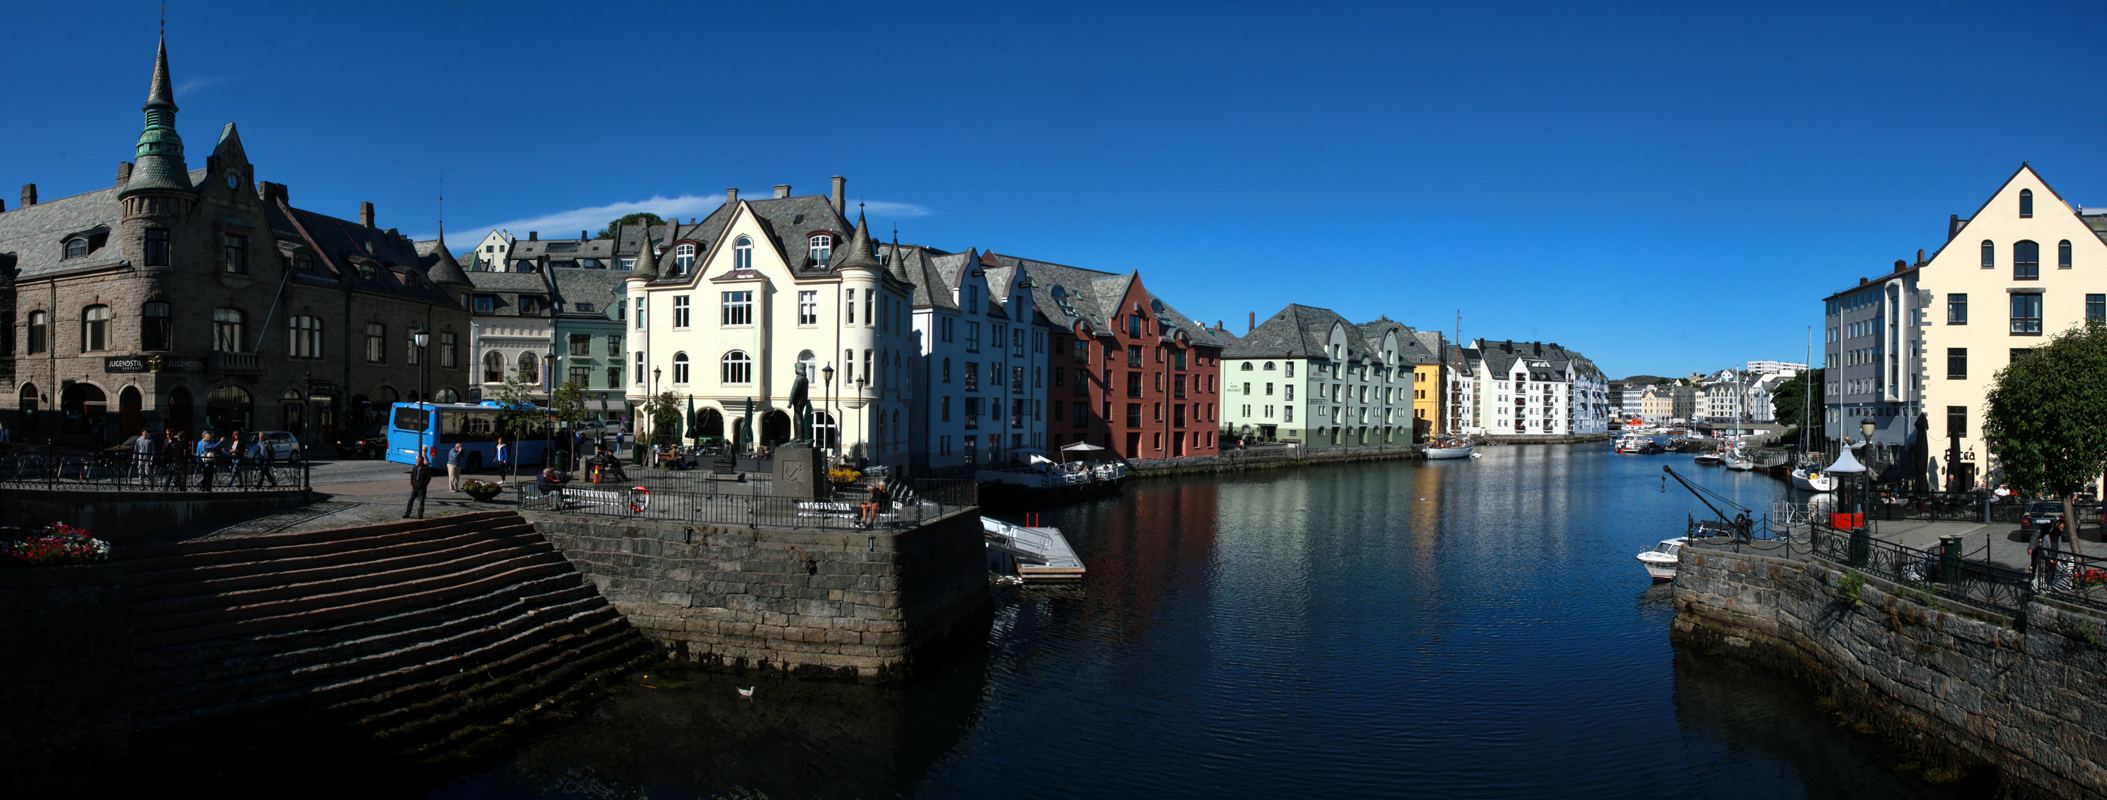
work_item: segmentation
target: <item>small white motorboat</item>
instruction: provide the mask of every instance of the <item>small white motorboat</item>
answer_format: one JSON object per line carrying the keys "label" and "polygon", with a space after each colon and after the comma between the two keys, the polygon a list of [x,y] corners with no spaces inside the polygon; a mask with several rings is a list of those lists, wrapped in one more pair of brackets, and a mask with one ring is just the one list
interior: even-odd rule
{"label": "small white motorboat", "polygon": [[1652,550],[1639,553],[1636,557],[1654,581],[1670,581],[1675,580],[1679,550],[1688,542],[1684,536],[1662,541]]}
{"label": "small white motorboat", "polygon": [[1431,444],[1425,451],[1425,457],[1430,460],[1439,459],[1460,459],[1472,457],[1474,453],[1474,442],[1468,439],[1451,437],[1441,437]]}
{"label": "small white motorboat", "polygon": [[1833,475],[1822,472],[1819,468],[1799,467],[1791,471],[1790,475],[1791,481],[1795,488],[1805,491],[1819,493],[1826,493],[1834,490],[1836,486],[1836,479]]}
{"label": "small white motorboat", "polygon": [[1723,456],[1716,452],[1703,452],[1695,455],[1693,459],[1696,464],[1707,466],[1715,466],[1721,464],[1724,460]]}
{"label": "small white motorboat", "polygon": [[1739,453],[1729,456],[1724,460],[1724,465],[1728,470],[1745,471],[1749,471],[1754,469],[1754,461]]}

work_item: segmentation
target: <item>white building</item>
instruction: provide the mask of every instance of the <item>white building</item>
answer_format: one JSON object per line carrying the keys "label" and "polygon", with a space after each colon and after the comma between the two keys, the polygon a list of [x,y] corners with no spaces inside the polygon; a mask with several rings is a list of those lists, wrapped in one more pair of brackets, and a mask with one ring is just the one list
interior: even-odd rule
{"label": "white building", "polygon": [[1492,436],[1557,436],[1607,433],[1609,413],[1607,378],[1587,359],[1554,343],[1478,340],[1472,346],[1481,354],[1477,378],[1480,388],[1480,425]]}
{"label": "white building", "polygon": [[933,468],[1015,461],[1016,449],[1046,449],[1046,407],[1047,330],[1032,304],[1028,278],[1017,267],[984,262],[976,248],[958,254],[910,245],[885,247],[884,259],[898,268],[915,287],[912,317],[921,355],[917,360],[915,418],[920,425],[915,458]]}
{"label": "white building", "polygon": [[466,254],[472,261],[472,266],[463,266],[470,271],[506,271],[514,238],[507,231],[494,229]]}
{"label": "white building", "polygon": [[1290,304],[1226,348],[1222,361],[1223,420],[1232,435],[1301,443],[1315,447],[1413,443],[1415,370],[1407,351],[1424,347],[1409,328],[1383,319],[1360,327],[1327,309]]}
{"label": "white building", "polygon": [[616,254],[638,258],[627,283],[633,362],[629,400],[641,406],[655,394],[668,393],[696,409],[693,436],[734,437],[750,402],[756,422],[751,440],[770,446],[795,437],[789,403],[798,364],[805,365],[816,439],[846,455],[903,468],[912,445],[913,362],[916,356],[911,305],[914,284],[892,273],[880,262],[860,215],[852,234],[841,212],[843,181],[836,178],[832,196],[791,197],[783,186],[772,199],[743,201],[730,189],[725,204],[697,224],[653,226],[646,237],[627,230],[616,242],[652,241],[655,260],[642,251]]}
{"label": "white building", "polygon": [[1807,364],[1777,361],[1748,361],[1747,366],[1747,372],[1754,376],[1775,375],[1796,375],[1807,370]]}

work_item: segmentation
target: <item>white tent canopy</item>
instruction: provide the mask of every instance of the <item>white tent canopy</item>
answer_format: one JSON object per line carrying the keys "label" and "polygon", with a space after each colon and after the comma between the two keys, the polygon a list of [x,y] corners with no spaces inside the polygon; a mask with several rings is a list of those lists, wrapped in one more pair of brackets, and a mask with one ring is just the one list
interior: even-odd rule
{"label": "white tent canopy", "polygon": [[1850,449],[1846,447],[1842,451],[1838,458],[1823,471],[1828,473],[1841,474],[1847,474],[1866,473],[1866,467],[1854,457]]}
{"label": "white tent canopy", "polygon": [[1093,445],[1087,442],[1077,442],[1062,447],[1062,451],[1079,452],[1104,450],[1105,448]]}

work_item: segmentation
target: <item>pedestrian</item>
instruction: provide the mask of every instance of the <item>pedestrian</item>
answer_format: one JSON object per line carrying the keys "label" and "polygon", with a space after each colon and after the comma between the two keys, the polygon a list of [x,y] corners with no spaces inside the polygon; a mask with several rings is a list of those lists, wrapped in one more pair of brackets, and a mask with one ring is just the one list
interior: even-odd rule
{"label": "pedestrian", "polygon": [[223,454],[229,465],[230,485],[239,488],[246,484],[247,450],[240,430],[235,430],[223,445]]}
{"label": "pedestrian", "polygon": [[2030,540],[2028,549],[2033,573],[2035,577],[2035,591],[2045,591],[2054,587],[2063,570],[2060,555],[2066,541],[2067,529],[2065,519],[2059,518],[2046,528],[2036,528]]}
{"label": "pedestrian", "polygon": [[462,461],[465,457],[465,449],[463,444],[457,442],[446,456],[446,466],[449,479],[449,491],[457,493],[461,491],[461,473]]}
{"label": "pedestrian", "polygon": [[495,444],[494,463],[500,475],[507,474],[511,458],[509,445],[503,437],[498,437]]}
{"label": "pedestrian", "polygon": [[208,430],[201,437],[194,449],[195,465],[201,476],[198,486],[199,490],[209,492],[218,463],[224,456],[215,433]]}
{"label": "pedestrian", "polygon": [[865,527],[869,527],[874,524],[879,513],[886,500],[886,494],[883,482],[873,482],[869,487],[867,501],[861,504],[859,508],[861,515],[860,523]]}
{"label": "pedestrian", "polygon": [[155,459],[159,444],[150,431],[142,429],[132,443],[134,470],[137,479],[143,484],[151,480]]}
{"label": "pedestrian", "polygon": [[415,465],[411,473],[411,492],[402,519],[412,518],[411,509],[416,509],[416,518],[423,518],[427,489],[431,476],[427,457],[420,451]]}
{"label": "pedestrian", "polygon": [[253,485],[260,487],[266,482],[275,489],[277,484],[272,472],[273,454],[264,439],[259,435],[245,455],[245,463],[258,472]]}

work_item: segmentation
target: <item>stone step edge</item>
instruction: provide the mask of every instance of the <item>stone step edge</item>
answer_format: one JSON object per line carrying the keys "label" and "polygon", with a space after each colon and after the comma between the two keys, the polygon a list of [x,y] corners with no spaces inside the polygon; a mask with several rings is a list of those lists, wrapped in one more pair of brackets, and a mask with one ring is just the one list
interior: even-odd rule
{"label": "stone step edge", "polygon": [[[142,633],[135,632],[132,643],[135,652],[176,644],[291,629],[312,622],[327,622],[394,610],[408,610],[430,601],[447,599],[532,577],[573,572],[571,565],[557,556],[555,561],[514,565],[510,562],[503,562],[469,571],[480,574],[463,582],[445,582],[443,578],[458,578],[462,575],[447,575],[417,583],[436,587],[408,593],[387,594],[377,590],[403,587],[378,587],[344,594],[380,594],[369,599],[316,609]],[[492,575],[488,570],[494,567],[504,569]]]}
{"label": "stone step edge", "polygon": [[[157,582],[172,577],[163,573],[193,568],[361,549],[379,540],[398,539],[407,541],[451,535],[455,532],[526,523],[513,512],[510,520],[483,511],[473,515],[321,531],[231,538],[224,540],[119,547],[116,552],[123,556],[115,559],[126,564],[128,575],[137,581]],[[192,544],[201,545],[219,542],[256,542],[236,547],[224,547],[153,555],[134,552],[144,548],[168,548]]]}
{"label": "stone step edge", "polygon": [[401,566],[380,572],[346,574],[322,580],[238,591],[219,595],[193,595],[132,605],[134,633],[149,632],[193,626],[215,617],[246,617],[355,593],[411,585],[436,577],[463,571],[490,562],[533,556],[552,555],[562,558],[544,543],[529,545],[490,547],[454,553],[447,560]]}
{"label": "stone step edge", "polygon": [[537,641],[473,672],[464,671],[451,675],[441,675],[437,679],[367,697],[355,698],[328,705],[330,712],[352,715],[358,727],[371,731],[405,733],[416,728],[429,726],[450,708],[474,703],[477,698],[464,696],[465,689],[486,689],[529,678],[539,669],[591,653],[622,646],[627,636],[636,636],[620,617],[588,625],[578,632]]}
{"label": "stone step edge", "polygon": [[353,566],[376,566],[400,563],[410,559],[477,546],[491,546],[511,540],[539,540],[539,536],[529,524],[455,533],[448,536],[404,542],[364,549],[276,561],[256,561],[212,566],[212,570],[227,570],[229,574],[198,577],[180,582],[170,581],[144,586],[134,585],[131,595],[134,606],[200,595],[227,595],[263,586],[288,585],[313,582],[300,579]]}

